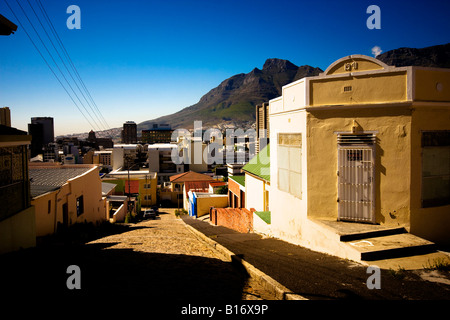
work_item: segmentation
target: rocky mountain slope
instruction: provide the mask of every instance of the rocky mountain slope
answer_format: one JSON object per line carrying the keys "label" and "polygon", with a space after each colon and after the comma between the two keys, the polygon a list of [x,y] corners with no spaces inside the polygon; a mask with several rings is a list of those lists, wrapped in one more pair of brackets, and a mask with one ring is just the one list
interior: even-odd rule
{"label": "rocky mountain slope", "polygon": [[[262,69],[255,68],[250,72],[235,75],[225,80],[218,86],[207,93],[195,104],[185,108],[173,114],[167,115],[159,118],[138,123],[138,135],[141,130],[149,128],[151,123],[169,123],[174,128],[192,128],[194,120],[202,120],[204,128],[224,124],[234,125],[243,128],[247,128],[255,122],[255,105],[265,102],[280,95],[282,86],[304,77],[318,75],[322,69],[305,65],[299,67],[287,60],[277,59],[267,59]],[[402,66],[417,66],[450,68],[450,43],[423,48],[399,48],[382,53],[376,58],[389,65]]]}
{"label": "rocky mountain slope", "polygon": [[389,65],[393,65],[398,67],[405,66],[420,66],[429,67],[450,68],[450,43],[446,44],[416,49],[418,48],[400,48],[388,51],[377,56],[378,59]]}
{"label": "rocky mountain slope", "polygon": [[277,59],[267,59],[262,69],[255,68],[250,72],[246,74],[243,73],[235,75],[225,80],[218,86],[210,91],[201,98],[199,102],[191,106],[185,108],[176,113],[140,123],[138,125],[138,130],[146,129],[150,123],[156,122],[163,123],[170,123],[173,128],[192,128],[194,120],[201,120],[204,126],[212,126],[222,122],[229,122],[244,127],[247,122],[253,122],[255,118],[255,106],[281,95],[281,88],[286,84],[307,76],[312,76],[317,75],[323,70],[306,65],[299,67],[287,60]]}

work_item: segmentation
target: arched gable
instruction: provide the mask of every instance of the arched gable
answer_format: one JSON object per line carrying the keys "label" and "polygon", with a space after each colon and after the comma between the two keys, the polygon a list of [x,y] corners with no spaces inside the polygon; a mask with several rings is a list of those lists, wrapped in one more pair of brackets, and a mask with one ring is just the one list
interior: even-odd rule
{"label": "arched gable", "polygon": [[359,72],[377,70],[389,69],[389,66],[383,62],[377,59],[368,56],[362,55],[351,55],[342,58],[334,62],[326,69],[322,75],[333,75],[354,72]]}

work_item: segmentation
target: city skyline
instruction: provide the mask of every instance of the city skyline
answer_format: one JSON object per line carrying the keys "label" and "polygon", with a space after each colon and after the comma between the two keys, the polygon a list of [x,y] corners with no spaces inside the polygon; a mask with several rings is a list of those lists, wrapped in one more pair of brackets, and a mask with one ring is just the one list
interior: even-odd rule
{"label": "city skyline", "polygon": [[[309,65],[324,69],[335,59],[352,54],[364,54],[369,56],[401,47],[420,48],[449,42],[446,30],[450,30],[450,22],[444,17],[450,8],[450,4],[438,1],[423,3],[412,1],[406,4],[394,1],[349,1],[312,3],[284,1],[234,1],[222,2],[200,1],[193,3],[174,1],[166,3],[130,1],[92,2],[81,0],[75,3],[67,1],[41,1],[83,80],[110,128],[121,127],[128,119],[138,123],[172,113],[194,104],[207,92],[235,74],[250,72],[254,67],[261,68],[267,58],[286,59],[297,65]],[[31,43],[24,31],[28,32],[51,64],[48,54],[43,48],[17,2],[9,0],[0,2],[0,13],[19,26],[14,35],[1,38],[0,107],[10,107],[12,126],[25,131],[32,117],[54,117],[55,135],[103,130],[102,124],[93,127],[82,115],[68,96]],[[48,40],[32,10],[38,8],[36,1],[19,1],[44,42]],[[365,23],[370,16],[366,11],[371,4],[379,6],[381,13],[381,29],[368,29]],[[72,15],[65,11],[71,4],[80,7],[81,29],[68,29],[67,20]],[[19,19],[19,23],[6,3],[11,7]],[[47,43],[50,53],[54,49]],[[59,58],[54,54],[57,63]]]}

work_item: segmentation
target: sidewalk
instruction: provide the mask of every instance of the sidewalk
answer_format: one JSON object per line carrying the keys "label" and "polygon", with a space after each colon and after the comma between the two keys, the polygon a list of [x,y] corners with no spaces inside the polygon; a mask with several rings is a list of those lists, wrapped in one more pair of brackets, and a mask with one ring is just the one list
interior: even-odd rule
{"label": "sidewalk", "polygon": [[[450,300],[450,284],[425,281],[421,276],[424,271],[388,270],[381,270],[381,289],[368,289],[366,283],[371,274],[367,274],[367,267],[351,261],[320,253],[273,238],[264,238],[260,235],[253,233],[242,233],[220,226],[214,226],[208,222],[186,216],[182,216],[183,221],[192,228],[200,232],[206,240],[215,242],[243,260],[244,264],[249,263],[262,273],[267,275],[296,295],[300,298],[315,299],[374,299],[391,300],[404,299],[431,300],[438,299]],[[444,274],[449,279],[449,274],[447,270]]]}

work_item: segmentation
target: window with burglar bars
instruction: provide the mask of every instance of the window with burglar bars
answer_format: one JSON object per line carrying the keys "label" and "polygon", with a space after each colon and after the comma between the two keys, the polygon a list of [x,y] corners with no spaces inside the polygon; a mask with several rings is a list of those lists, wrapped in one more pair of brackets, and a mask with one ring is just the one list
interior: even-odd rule
{"label": "window with burglar bars", "polygon": [[28,176],[28,168],[27,145],[22,146],[0,147],[0,203],[2,204],[0,210],[0,221],[13,215],[30,206],[30,192]]}

